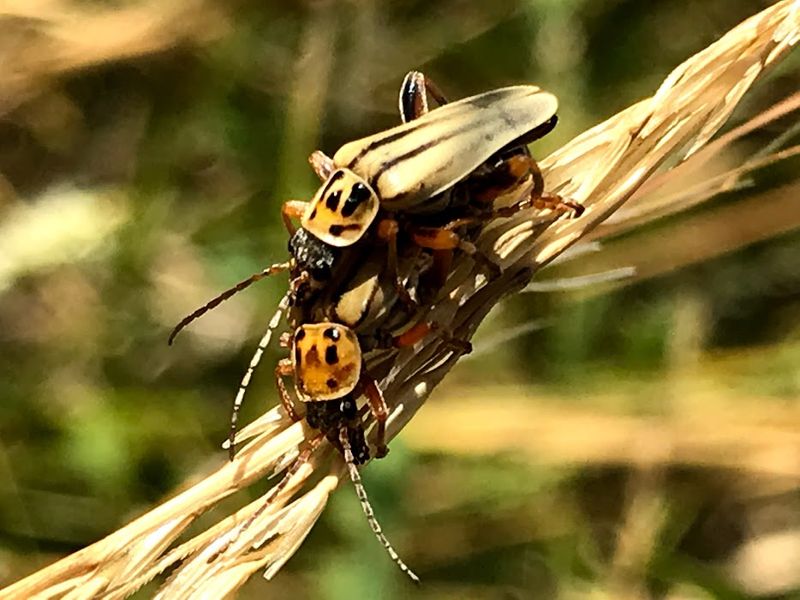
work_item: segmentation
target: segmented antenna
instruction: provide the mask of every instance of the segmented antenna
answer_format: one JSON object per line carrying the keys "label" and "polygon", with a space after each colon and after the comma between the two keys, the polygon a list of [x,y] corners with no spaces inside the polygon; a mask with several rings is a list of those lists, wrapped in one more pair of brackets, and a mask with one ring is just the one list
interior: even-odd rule
{"label": "segmented antenna", "polygon": [[235,436],[237,431],[238,415],[245,395],[253,374],[260,362],[264,352],[270,342],[274,332],[280,322],[282,316],[288,308],[292,297],[292,292],[288,291],[283,297],[279,303],[276,311],[270,320],[268,326],[259,343],[256,350],[252,356],[247,369],[241,381],[235,398],[233,404],[230,423],[229,442],[229,459],[232,461],[235,455]]}
{"label": "segmented antenna", "polygon": [[171,346],[177,334],[190,323],[232,296],[248,287],[252,284],[264,278],[289,269],[292,264],[289,262],[272,265],[260,272],[256,273],[227,290],[223,292],[216,297],[181,320],[175,327],[170,334],[167,343]]}
{"label": "segmented antenna", "polygon": [[355,462],[350,443],[347,434],[347,428],[341,427],[339,434],[339,440],[343,450],[344,458],[351,480],[354,486],[363,511],[374,534],[398,567],[404,573],[416,584],[420,583],[418,576],[404,563],[383,533],[382,529],[375,516]]}

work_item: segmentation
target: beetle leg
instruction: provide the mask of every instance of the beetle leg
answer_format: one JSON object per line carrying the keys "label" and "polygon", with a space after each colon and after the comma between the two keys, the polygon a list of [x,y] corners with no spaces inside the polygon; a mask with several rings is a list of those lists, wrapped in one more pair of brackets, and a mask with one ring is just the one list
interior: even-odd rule
{"label": "beetle leg", "polygon": [[449,102],[436,84],[419,71],[411,71],[405,77],[401,86],[399,97],[399,109],[402,121],[406,123],[427,113],[429,109],[427,99],[428,94],[441,106]]}
{"label": "beetle leg", "polygon": [[452,249],[432,250],[433,261],[430,268],[425,274],[423,289],[428,289],[438,291],[444,286],[452,268],[452,263],[454,254]]}
{"label": "beetle leg", "polygon": [[398,257],[397,238],[399,231],[399,224],[395,219],[387,217],[381,220],[377,226],[377,234],[379,238],[387,242],[388,246],[387,258],[389,273],[393,280],[395,288],[399,297],[406,307],[410,309],[417,309],[417,304],[411,296],[400,276],[399,270]]}
{"label": "beetle leg", "polygon": [[300,417],[296,411],[293,404],[292,399],[285,385],[284,377],[294,375],[294,366],[291,359],[285,358],[279,361],[275,371],[276,386],[279,392],[282,404],[286,413],[294,423],[299,421]]}
{"label": "beetle leg", "polygon": [[307,204],[306,202],[298,200],[288,200],[283,203],[281,210],[281,214],[283,222],[290,236],[294,235],[296,228],[291,219],[300,219],[306,210]]}
{"label": "beetle leg", "polygon": [[[530,206],[539,210],[552,210],[562,213],[571,213],[570,217],[580,217],[586,209],[582,204],[565,199],[557,194],[549,194],[544,191],[544,176],[542,176],[542,171],[536,161],[532,158],[528,156],[530,173],[533,183],[533,187],[530,198]],[[516,203],[520,205],[514,212],[526,208],[524,199],[523,201]],[[514,209],[516,205],[511,205],[505,209]]]}
{"label": "beetle leg", "polygon": [[392,338],[392,346],[398,348],[410,347],[425,338],[431,332],[438,329],[438,325],[436,323],[428,322],[419,322],[403,333]]}
{"label": "beetle leg", "polygon": [[[469,341],[460,339],[455,337],[450,329],[441,325],[436,322],[423,323],[427,326],[426,334],[433,331],[448,347],[461,354],[468,354],[472,352],[472,345]],[[409,332],[413,331],[413,327]],[[420,339],[425,336],[421,336]]]}
{"label": "beetle leg", "polygon": [[467,354],[472,351],[472,344],[465,340],[458,339],[446,328],[434,321],[424,321],[416,324],[403,333],[392,338],[392,346],[398,348],[410,347],[423,339],[431,333],[434,333],[448,345],[460,353]]}
{"label": "beetle leg", "polygon": [[[479,220],[471,218],[464,218],[454,220],[442,227],[417,227],[412,230],[412,239],[419,246],[432,250],[433,262],[430,269],[425,273],[422,290],[428,290],[437,291],[443,287],[450,273],[453,257],[453,252],[457,247],[472,257],[478,257],[493,265],[488,259],[481,254],[473,244],[462,239],[460,235],[452,230],[458,227]],[[491,267],[496,270],[496,266]]]}
{"label": "beetle leg", "polygon": [[297,299],[300,295],[300,293],[304,286],[306,286],[311,278],[309,272],[304,270],[296,277],[289,282],[290,291],[292,298]]}
{"label": "beetle leg", "polygon": [[533,180],[534,186],[531,192],[531,202],[533,207],[542,210],[548,209],[557,211],[563,213],[573,213],[569,216],[577,218],[581,216],[585,210],[585,207],[579,203],[565,199],[559,195],[545,192],[544,178],[538,165],[533,159],[529,157],[529,163],[530,173]]}
{"label": "beetle leg", "polygon": [[439,338],[443,341],[445,345],[449,347],[454,351],[462,355],[471,353],[473,348],[471,342],[455,337],[450,329],[442,326],[437,323],[432,323],[432,330],[436,332]]}
{"label": "beetle leg", "polygon": [[470,196],[473,201],[482,204],[489,204],[497,198],[511,191],[529,177],[532,178],[534,186],[531,194],[537,196],[542,194],[544,190],[544,181],[540,170],[533,159],[527,154],[514,154],[492,167],[490,172],[482,175],[472,177],[469,181]]}
{"label": "beetle leg", "polygon": [[367,399],[372,413],[376,421],[376,451],[375,458],[384,458],[388,453],[388,448],[386,445],[386,437],[385,433],[386,421],[388,417],[388,408],[382,393],[380,389],[373,378],[367,374],[365,370],[362,370],[361,383],[365,395]]}
{"label": "beetle leg", "polygon": [[288,349],[291,345],[293,336],[293,332],[283,332],[279,337],[279,347]]}
{"label": "beetle leg", "polygon": [[538,164],[532,157],[528,156],[528,169],[533,182],[533,188],[531,191],[531,197],[539,197],[545,195],[545,184],[543,175]]}
{"label": "beetle leg", "polygon": [[322,181],[327,180],[331,174],[336,169],[332,159],[321,151],[317,150],[310,155],[308,160],[313,170]]}
{"label": "beetle leg", "polygon": [[415,227],[412,231],[412,238],[415,243],[421,247],[433,250],[451,250],[457,248],[462,240],[460,236],[455,232],[445,227]]}
{"label": "beetle leg", "polygon": [[473,221],[473,218],[456,220],[443,227],[418,227],[413,229],[412,236],[413,241],[420,246],[434,251],[459,249],[469,255],[475,260],[480,262],[489,269],[497,276],[501,273],[500,267],[496,264],[483,253],[471,242],[462,238],[459,234],[451,229]]}
{"label": "beetle leg", "polygon": [[581,216],[585,212],[585,207],[581,204],[577,202],[566,200],[559,195],[555,194],[544,194],[540,196],[532,199],[532,206],[539,210],[553,210],[565,214],[570,213],[570,218],[576,218]]}
{"label": "beetle leg", "polygon": [[563,213],[572,213],[571,216],[578,217],[583,213],[584,207],[578,203],[566,200],[557,195],[546,193],[544,179],[539,166],[533,158],[526,154],[516,154],[506,159],[489,174],[476,179],[471,188],[472,199],[481,203],[490,203],[496,198],[511,191],[530,176],[533,186],[529,196],[509,206],[494,208],[479,213],[480,219],[509,218],[521,210],[532,208],[540,210],[552,210]]}
{"label": "beetle leg", "polygon": [[438,325],[434,322],[430,322],[423,321],[415,324],[399,335],[395,335],[392,331],[385,329],[379,329],[372,334],[371,340],[372,342],[371,349],[399,349],[411,347],[424,338],[433,331],[438,330]]}
{"label": "beetle leg", "polygon": [[[541,210],[552,210],[565,214],[569,213],[572,218],[580,217],[585,212],[585,207],[579,203],[565,199],[557,194],[551,194],[544,191],[544,179],[538,164],[533,159],[529,157],[529,161],[530,173],[534,184],[531,194],[531,207]],[[523,206],[516,210],[528,207]]]}

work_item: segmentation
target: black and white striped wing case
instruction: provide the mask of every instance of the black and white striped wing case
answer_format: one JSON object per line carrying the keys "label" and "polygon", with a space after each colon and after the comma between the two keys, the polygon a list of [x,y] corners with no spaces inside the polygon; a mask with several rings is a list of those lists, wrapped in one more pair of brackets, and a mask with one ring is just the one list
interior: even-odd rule
{"label": "black and white striped wing case", "polygon": [[410,122],[342,146],[332,159],[337,167],[350,169],[366,180],[378,194],[382,206],[389,210],[425,211],[425,201],[450,187],[468,175],[497,151],[513,143],[555,116],[558,106],[557,97],[534,86],[513,86],[490,91],[444,105]]}

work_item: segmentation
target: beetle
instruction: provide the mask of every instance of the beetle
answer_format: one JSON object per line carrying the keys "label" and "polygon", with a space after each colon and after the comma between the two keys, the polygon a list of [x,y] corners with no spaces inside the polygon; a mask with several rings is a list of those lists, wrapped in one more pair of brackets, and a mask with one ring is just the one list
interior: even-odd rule
{"label": "beetle", "polygon": [[[289,228],[292,218],[300,218],[301,227],[334,248],[345,248],[359,241],[377,220],[376,235],[389,244],[388,260],[390,270],[396,270],[397,237],[402,228],[395,216],[401,213],[413,243],[435,251],[461,249],[477,257],[477,248],[456,231],[460,226],[500,216],[509,216],[528,206],[581,214],[581,206],[544,193],[543,177],[525,145],[547,134],[556,124],[557,98],[535,86],[514,86],[491,91],[448,104],[438,87],[419,72],[412,71],[405,78],[400,90],[399,105],[403,125],[344,145],[330,158],[320,151],[313,153],[309,162],[324,183],[309,203],[295,201],[285,202],[282,213]],[[495,210],[490,202],[528,177],[535,182],[530,196],[512,205]],[[428,108],[427,97],[429,93],[440,106],[431,112]],[[460,199],[462,214],[454,214],[453,209]],[[398,285],[401,296],[408,304],[408,297]],[[438,222],[429,222],[430,215],[435,215]],[[462,182],[460,193],[453,193]]]}
{"label": "beetle", "polygon": [[[408,316],[391,309],[398,301],[393,287],[384,279],[380,254],[364,262],[347,289],[325,296],[312,305],[292,308],[293,319],[305,320],[317,315],[328,315],[343,320],[348,324],[324,320],[317,322],[301,322],[295,330],[280,337],[280,345],[289,350],[289,355],[278,363],[275,370],[276,385],[286,414],[294,421],[303,420],[320,433],[310,439],[261,507],[243,523],[234,534],[234,538],[253,523],[309,459],[324,438],[341,453],[370,527],[393,561],[414,582],[420,581],[398,555],[384,534],[375,516],[357,467],[366,463],[373,456],[366,441],[361,413],[356,400],[363,395],[376,422],[376,458],[383,458],[388,452],[385,440],[385,426],[389,411],[380,388],[367,370],[364,353],[375,348],[409,347],[431,332],[443,333],[434,323],[414,322],[397,336],[386,327],[402,327]],[[416,276],[420,265],[412,254],[403,261],[404,273],[409,280]],[[469,343],[450,340],[456,351],[470,351]],[[285,383],[287,376],[294,380],[294,397]],[[296,411],[294,398],[305,408],[303,417]],[[250,367],[243,381],[245,386],[257,362]],[[277,328],[278,319],[274,317],[269,326]],[[235,432],[235,416],[232,420],[231,437]],[[288,303],[282,302],[284,310],[288,310]]]}
{"label": "beetle", "polygon": [[305,446],[260,507],[233,532],[233,538],[226,541],[220,553],[259,517],[312,455],[325,437],[341,453],[365,515],[373,532],[398,568],[416,583],[420,580],[400,557],[384,534],[375,516],[358,469],[372,458],[366,441],[362,418],[355,399],[362,393],[367,396],[370,408],[378,425],[376,458],[382,458],[388,451],[385,444],[385,423],[388,411],[380,389],[364,368],[362,352],[357,334],[346,326],[330,322],[300,325],[290,336],[281,336],[281,345],[290,348],[290,357],[281,360],[275,370],[276,382],[285,411],[295,421],[302,420],[294,408],[292,398],[284,383],[284,377],[294,377],[296,397],[305,407],[305,420],[309,426],[320,431]]}
{"label": "beetle", "polygon": [[[387,260],[390,272],[397,273],[397,239],[402,231],[394,215],[399,213],[418,216],[419,221],[408,226],[413,243],[437,252],[458,248],[475,255],[476,248],[455,231],[464,224],[498,216],[508,216],[528,206],[578,212],[580,206],[543,193],[543,177],[524,145],[547,134],[556,124],[557,97],[535,86],[525,85],[502,88],[448,103],[437,87],[420,72],[412,71],[405,77],[399,97],[402,125],[343,145],[331,158],[318,150],[308,158],[313,170],[324,181],[310,202],[288,200],[281,207],[282,220],[290,234],[290,261],[273,265],[233,286],[180,321],[169,336],[170,344],[181,329],[218,304],[257,281],[283,271],[289,271],[294,302],[324,287],[340,265],[349,261],[341,256],[372,234],[388,243]],[[513,205],[496,210],[486,205],[504,190],[529,176],[535,181],[532,195]],[[463,196],[479,201],[480,207],[453,218],[446,215]],[[450,194],[456,183],[469,180],[472,173],[476,176],[461,190],[473,189],[471,194]],[[397,291],[406,304],[412,305],[409,295],[396,276]],[[441,105],[438,109],[428,110],[428,93]],[[430,221],[431,215],[444,215],[444,223]],[[293,220],[298,219],[302,227],[295,227]]]}
{"label": "beetle", "polygon": [[[403,124],[344,145],[330,158],[318,151],[312,155],[311,165],[324,183],[309,203],[288,201],[283,210],[285,217],[299,217],[303,227],[331,246],[346,247],[359,240],[376,218],[381,207],[388,211],[428,214],[445,210],[451,199],[442,193],[473,172],[495,153],[508,146],[530,141],[552,130],[558,105],[557,97],[534,86],[524,85],[502,88],[448,103],[442,94],[420,72],[410,72],[401,86],[400,107]],[[428,110],[426,96],[429,88],[441,106],[434,110]]]}
{"label": "beetle", "polygon": [[[309,426],[321,432],[308,447],[315,448],[323,435],[339,450],[343,457],[363,510],[374,533],[398,567],[416,583],[419,579],[402,560],[383,533],[376,519],[357,467],[368,462],[371,457],[356,400],[361,394],[365,395],[377,425],[375,458],[383,458],[389,452],[385,442],[385,425],[389,412],[377,382],[367,373],[358,334],[343,324],[327,322],[301,324],[290,336],[282,336],[281,345],[290,348],[289,357],[281,360],[275,370],[276,384],[286,413],[295,421],[300,420],[283,378],[290,376],[294,378],[295,397],[305,406],[305,420]],[[295,460],[295,465],[304,464],[310,457],[309,451]],[[299,466],[295,466],[286,477],[285,482]],[[243,527],[252,522],[252,517]]]}
{"label": "beetle", "polygon": [[[320,432],[311,438],[280,482],[273,489],[262,507],[241,526],[240,532],[250,525],[310,457],[323,439],[327,439],[342,455],[366,517],[374,533],[398,567],[416,583],[419,579],[402,560],[383,534],[372,509],[357,467],[373,458],[384,458],[388,452],[385,427],[389,411],[381,390],[367,368],[365,354],[371,350],[410,347],[432,332],[444,338],[454,351],[463,353],[472,350],[469,342],[453,339],[446,330],[431,322],[411,318],[405,312],[396,310],[398,296],[383,267],[384,256],[378,253],[363,262],[346,287],[338,291],[330,290],[314,302],[289,308],[287,302],[280,303],[297,328],[280,336],[280,345],[289,350],[287,357],[279,361],[274,374],[284,412],[295,422],[304,419],[309,426]],[[425,267],[412,248],[401,257],[401,274],[411,288]],[[376,421],[376,448],[373,456],[366,441],[362,416],[356,401],[365,395],[368,409]],[[243,396],[237,396],[231,427],[230,449],[233,445],[238,407]],[[242,395],[256,362],[249,367],[240,389]],[[286,377],[294,378],[294,394],[286,387]],[[302,415],[295,409],[295,400],[305,408]],[[274,329],[278,325],[277,313],[269,325]]]}

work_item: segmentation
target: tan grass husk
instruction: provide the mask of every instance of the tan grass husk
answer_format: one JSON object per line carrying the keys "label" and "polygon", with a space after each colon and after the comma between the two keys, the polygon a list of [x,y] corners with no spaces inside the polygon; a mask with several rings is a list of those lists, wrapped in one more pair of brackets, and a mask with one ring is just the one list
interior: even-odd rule
{"label": "tan grass husk", "polygon": [[126,58],[157,53],[185,44],[197,43],[217,37],[225,31],[229,21],[218,6],[203,0],[177,0],[170,2],[150,0],[129,6],[103,6],[93,3],[82,3],[53,0],[4,0],[0,5],[0,34],[4,42],[0,47],[0,100],[0,115],[5,114],[45,90],[53,78],[63,74]]}
{"label": "tan grass husk", "polygon": [[[431,319],[450,326],[457,338],[469,338],[492,307],[504,297],[523,288],[534,274],[595,228],[634,195],[666,159],[696,154],[723,124],[756,78],[782,58],[800,38],[800,7],[796,1],[783,0],[736,27],[724,37],[677,68],[652,97],[639,102],[579,136],[541,162],[548,188],[586,205],[584,217],[572,220],[528,212],[488,225],[479,244],[505,267],[504,275],[490,282],[467,258],[458,259],[447,285],[445,297],[430,308]],[[314,524],[343,473],[340,459],[326,460],[333,453],[325,445],[246,531],[235,529],[262,505],[260,499],[172,550],[168,549],[198,516],[226,497],[289,463],[314,432],[283,417],[278,407],[238,435],[243,446],[235,459],[190,488],[102,540],[30,576],[0,592],[0,598],[60,597],[71,598],[120,598],[128,596],[158,574],[180,563],[158,595],[165,598],[221,597],[232,593],[257,571],[266,568],[266,578],[272,577],[297,549]],[[406,424],[460,356],[436,339],[392,356],[376,355],[370,360],[370,371],[378,376],[392,410],[388,431],[392,437]]]}

